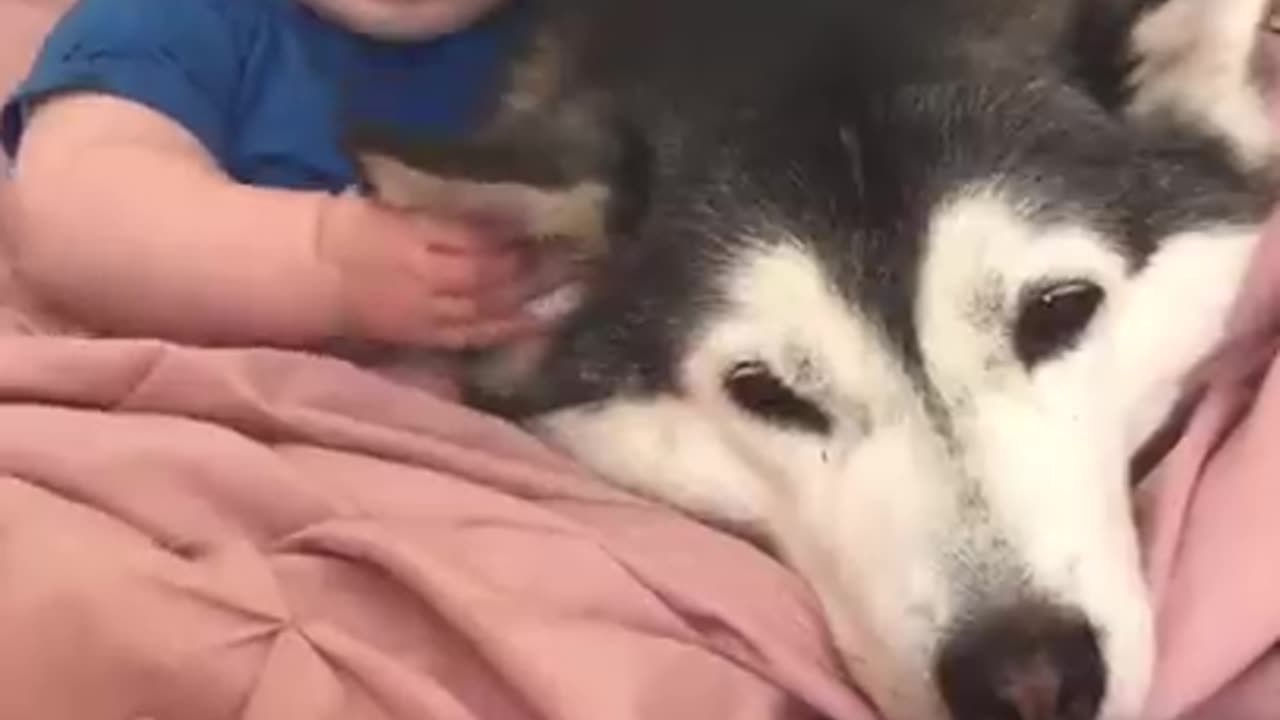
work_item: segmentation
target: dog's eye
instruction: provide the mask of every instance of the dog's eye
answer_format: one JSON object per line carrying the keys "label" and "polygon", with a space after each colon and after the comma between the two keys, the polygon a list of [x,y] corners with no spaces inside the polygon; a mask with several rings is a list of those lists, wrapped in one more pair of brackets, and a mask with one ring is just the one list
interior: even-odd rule
{"label": "dog's eye", "polygon": [[737,406],[761,419],[777,424],[795,427],[819,434],[827,434],[831,428],[831,419],[825,412],[812,402],[796,394],[763,363],[756,361],[739,363],[729,371],[724,380],[725,391]]}
{"label": "dog's eye", "polygon": [[1093,282],[1074,280],[1053,284],[1037,289],[1023,305],[1014,328],[1014,344],[1016,353],[1025,366],[1030,367],[1072,347],[1089,323],[1104,299],[1104,291]]}

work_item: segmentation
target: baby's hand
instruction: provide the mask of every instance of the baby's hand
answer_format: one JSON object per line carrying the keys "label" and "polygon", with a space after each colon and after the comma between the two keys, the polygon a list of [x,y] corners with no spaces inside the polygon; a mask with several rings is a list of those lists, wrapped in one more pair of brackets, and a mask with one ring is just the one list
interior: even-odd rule
{"label": "baby's hand", "polygon": [[320,257],[338,272],[345,307],[341,333],[347,337],[452,350],[490,346],[541,330],[542,322],[526,310],[526,302],[562,283],[565,277],[532,258],[527,245],[513,242],[485,229],[390,209],[352,194],[338,198],[334,216],[320,236]]}

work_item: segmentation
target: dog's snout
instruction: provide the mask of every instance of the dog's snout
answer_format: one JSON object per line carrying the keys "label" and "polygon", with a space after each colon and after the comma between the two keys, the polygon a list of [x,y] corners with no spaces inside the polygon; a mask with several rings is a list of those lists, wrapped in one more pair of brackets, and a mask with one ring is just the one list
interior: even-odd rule
{"label": "dog's snout", "polygon": [[958,628],[956,633],[941,648],[936,667],[938,685],[946,705],[954,720],[1095,720],[1105,691],[1106,675],[1096,633],[1081,613],[1045,604],[1023,604],[979,617]]}

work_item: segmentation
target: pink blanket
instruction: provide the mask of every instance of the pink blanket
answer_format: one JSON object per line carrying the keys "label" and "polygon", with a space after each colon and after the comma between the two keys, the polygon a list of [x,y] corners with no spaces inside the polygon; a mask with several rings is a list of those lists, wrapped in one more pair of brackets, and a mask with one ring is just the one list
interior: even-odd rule
{"label": "pink blanket", "polygon": [[10,335],[0,342],[0,719],[130,719],[511,718],[597,719],[866,717],[839,679],[811,599],[797,580],[747,545],[591,482],[528,436],[493,420],[337,362],[299,354],[194,350],[160,344]]}

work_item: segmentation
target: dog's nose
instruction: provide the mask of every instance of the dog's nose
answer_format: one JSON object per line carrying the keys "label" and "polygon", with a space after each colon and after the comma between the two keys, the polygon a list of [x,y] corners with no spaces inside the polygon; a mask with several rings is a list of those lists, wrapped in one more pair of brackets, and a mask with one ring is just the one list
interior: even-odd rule
{"label": "dog's nose", "polygon": [[989,613],[963,625],[942,647],[936,665],[936,676],[943,699],[954,720],[1096,720],[1106,683],[1106,674],[1095,631],[1081,613],[1047,604],[1028,603]]}

